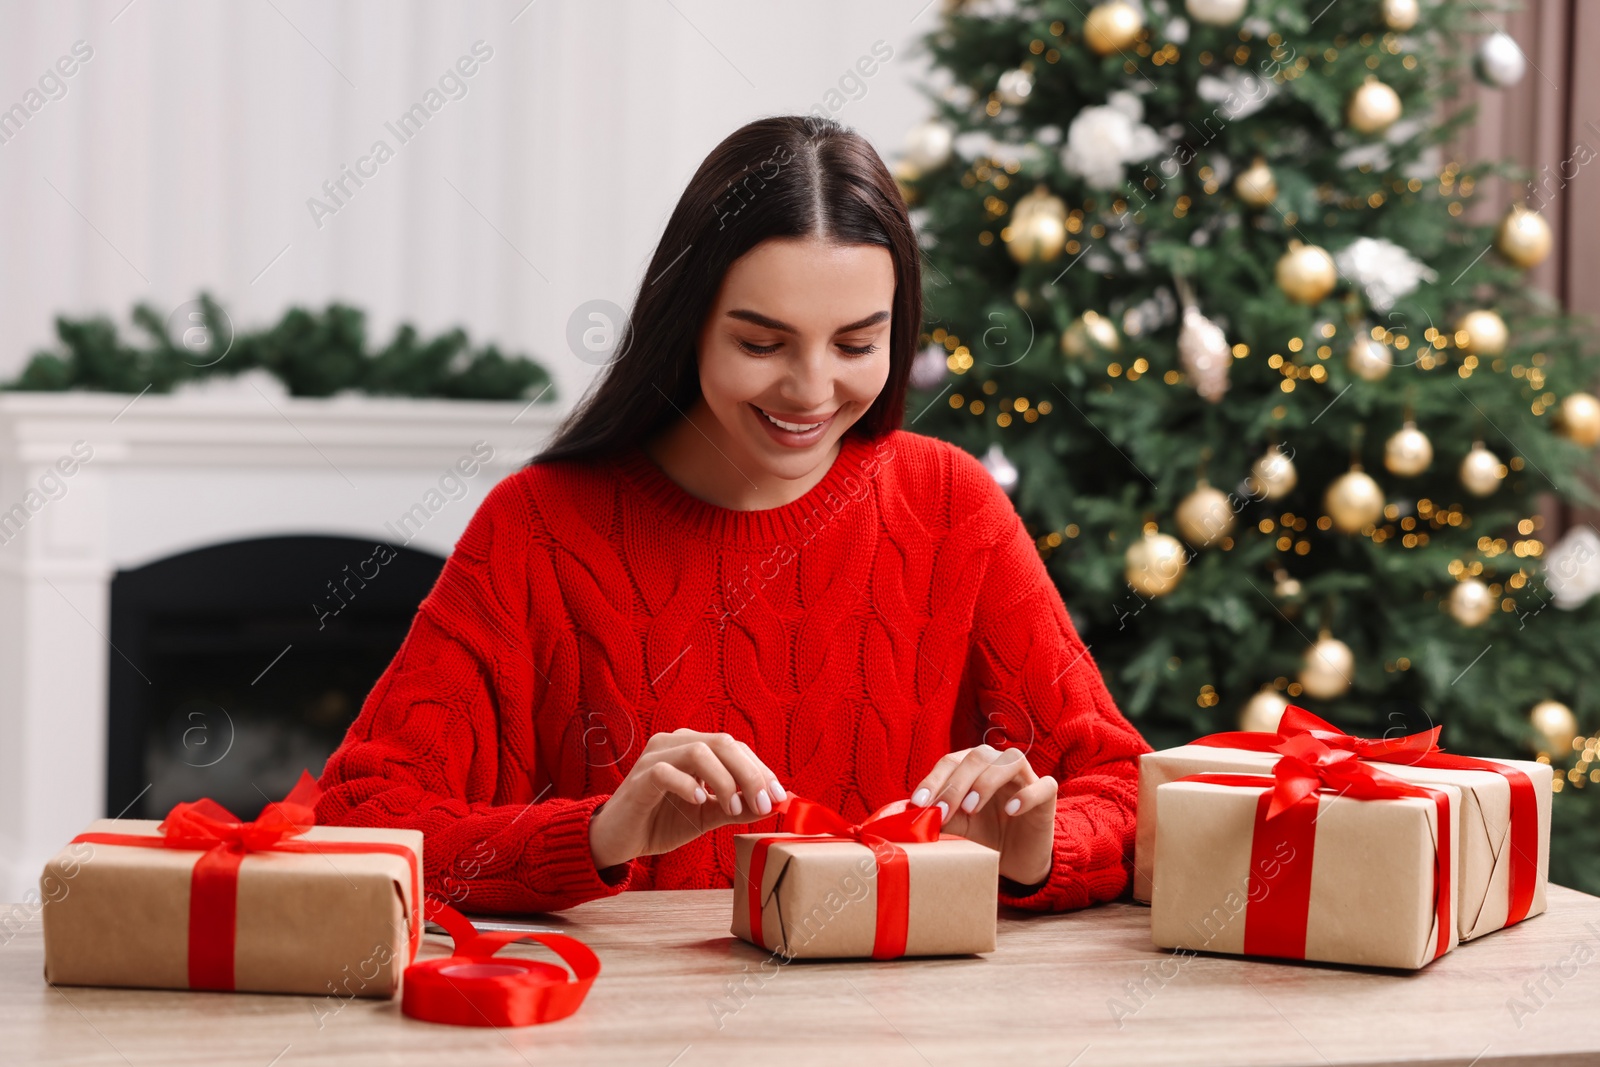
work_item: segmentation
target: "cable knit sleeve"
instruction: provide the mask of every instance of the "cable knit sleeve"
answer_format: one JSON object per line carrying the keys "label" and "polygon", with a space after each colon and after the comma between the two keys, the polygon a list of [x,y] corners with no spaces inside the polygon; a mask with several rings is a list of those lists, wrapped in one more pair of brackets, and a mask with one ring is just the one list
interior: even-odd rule
{"label": "cable knit sleeve", "polygon": [[1023,747],[1036,774],[1053,776],[1059,781],[1053,859],[1045,881],[1030,887],[1001,878],[1000,902],[1037,911],[1065,911],[1118,897],[1130,881],[1137,792],[1137,757],[1151,747],[1118,710],[1091,655],[1074,628],[1061,597],[1011,501],[980,466],[972,476],[982,486],[980,508],[990,510],[1001,533],[992,548],[976,606],[968,667],[978,700],[981,729],[994,747]]}
{"label": "cable knit sleeve", "polygon": [[558,910],[628,889],[637,869],[635,861],[598,872],[589,849],[589,818],[610,794],[565,799],[538,793],[533,720],[544,685],[528,569],[529,554],[538,551],[530,492],[520,472],[498,482],[479,506],[417,612],[403,644],[366,699],[359,714],[322,772],[318,820],[329,824],[410,828],[423,831],[426,890],[459,908],[494,913]]}

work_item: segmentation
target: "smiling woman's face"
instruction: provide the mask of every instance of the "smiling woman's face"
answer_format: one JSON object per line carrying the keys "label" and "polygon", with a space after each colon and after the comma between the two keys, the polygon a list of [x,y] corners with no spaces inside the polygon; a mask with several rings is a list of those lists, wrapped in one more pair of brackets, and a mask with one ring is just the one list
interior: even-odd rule
{"label": "smiling woman's face", "polygon": [[846,430],[869,409],[888,379],[895,276],[893,258],[884,246],[833,243],[814,238],[764,240],[736,261],[727,272],[699,338],[699,377],[702,395],[694,421],[742,472],[788,480],[822,476]]}

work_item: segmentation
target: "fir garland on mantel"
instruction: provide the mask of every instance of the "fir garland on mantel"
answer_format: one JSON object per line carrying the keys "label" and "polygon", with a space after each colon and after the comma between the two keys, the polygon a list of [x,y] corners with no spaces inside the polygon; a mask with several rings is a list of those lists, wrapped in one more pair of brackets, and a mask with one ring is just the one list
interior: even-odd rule
{"label": "fir garland on mantel", "polygon": [[[131,320],[148,337],[143,345],[127,344],[118,336],[117,325],[104,315],[78,319],[58,315],[55,321],[60,350],[36,352],[17,379],[0,384],[2,390],[50,391],[167,392],[184,382],[263,368],[282,381],[292,396],[324,397],[345,391],[394,396],[501,400],[539,397],[545,404],[556,400],[546,368],[524,357],[503,355],[493,343],[476,349],[459,327],[424,341],[410,325],[401,325],[387,346],[369,353],[364,311],[334,302],[321,313],[293,307],[274,326],[236,335],[225,311],[206,292],[180,310],[192,309],[194,314],[163,316],[149,304],[135,305]],[[167,323],[176,321],[179,337],[172,337]]]}

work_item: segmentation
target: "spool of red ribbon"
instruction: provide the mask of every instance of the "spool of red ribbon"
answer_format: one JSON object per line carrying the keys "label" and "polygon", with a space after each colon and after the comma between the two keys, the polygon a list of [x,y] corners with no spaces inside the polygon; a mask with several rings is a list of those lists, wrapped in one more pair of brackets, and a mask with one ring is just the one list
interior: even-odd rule
{"label": "spool of red ribbon", "polygon": [[[601,967],[595,953],[580,941],[562,934],[506,931],[479,932],[465,916],[440,900],[428,899],[427,917],[445,927],[455,943],[452,956],[425,960],[408,967],[403,976],[402,1012],[423,1021],[455,1025],[510,1027],[550,1022],[571,1015],[579,1008]],[[543,944],[558,954],[572,969],[572,974],[550,963],[516,958],[494,958],[499,949],[520,939]]]}

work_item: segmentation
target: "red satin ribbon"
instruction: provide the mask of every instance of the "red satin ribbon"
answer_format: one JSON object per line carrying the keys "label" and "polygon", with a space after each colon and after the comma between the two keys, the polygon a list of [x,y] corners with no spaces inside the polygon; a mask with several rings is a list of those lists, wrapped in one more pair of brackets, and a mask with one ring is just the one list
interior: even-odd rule
{"label": "red satin ribbon", "polygon": [[[1246,954],[1304,959],[1319,795],[1326,790],[1358,799],[1426,798],[1434,801],[1438,818],[1434,895],[1437,932],[1434,959],[1448,950],[1453,927],[1451,882],[1450,799],[1446,791],[1408,783],[1365,763],[1347,749],[1333,749],[1307,733],[1280,741],[1281,757],[1270,776],[1216,773],[1196,774],[1177,779],[1235,787],[1264,789],[1257,806],[1252,841],[1250,879],[1275,864],[1281,869],[1263,894],[1248,893],[1243,950]],[[1289,861],[1277,862],[1285,845],[1292,849]]]}
{"label": "red satin ribbon", "polygon": [[161,836],[84,832],[71,842],[201,851],[191,874],[188,943],[188,983],[190,989],[227,991],[235,988],[234,963],[237,922],[237,892],[240,864],[249,852],[282,852],[304,854],[359,854],[379,852],[405,857],[412,873],[412,907],[409,935],[409,957],[414,959],[421,937],[421,882],[416,853],[403,845],[372,842],[315,842],[291,840],[315,825],[314,809],[321,792],[315,779],[304,770],[294,789],[281,801],[270,803],[257,819],[245,823],[210,798],[176,804],[157,828]]}
{"label": "red satin ribbon", "polygon": [[767,947],[763,934],[761,890],[769,847],[778,841],[784,844],[852,839],[871,848],[876,859],[877,903],[872,959],[892,959],[904,955],[909,922],[909,867],[907,854],[893,842],[927,842],[940,840],[941,811],[935,806],[908,809],[892,814],[884,814],[888,804],[860,823],[851,823],[830,807],[792,794],[772,809],[780,817],[779,830],[810,837],[764,837],[756,842],[751,854],[747,898],[752,940],[763,947]]}
{"label": "red satin ribbon", "polygon": [[1191,744],[1273,752],[1286,737],[1310,736],[1332,748],[1352,752],[1358,759],[1444,769],[1482,771],[1500,774],[1510,786],[1510,813],[1509,846],[1511,850],[1508,892],[1508,926],[1525,919],[1530,911],[1537,886],[1539,842],[1537,794],[1531,779],[1522,771],[1494,761],[1443,752],[1437,741],[1442,727],[1396,738],[1369,739],[1351,736],[1300,706],[1288,705],[1275,733],[1240,731],[1221,732],[1196,739]]}
{"label": "red satin ribbon", "polygon": [[[548,1022],[572,1015],[583,1001],[600,970],[599,959],[583,942],[561,934],[511,931],[479,932],[465,916],[437,898],[427,899],[427,917],[445,927],[455,943],[452,956],[426,960],[406,968],[403,977],[402,1011],[408,1016],[429,1022],[468,1026],[514,1027]],[[572,969],[572,974],[549,963],[516,958],[492,958],[505,945],[521,940],[541,943],[554,950]]]}

